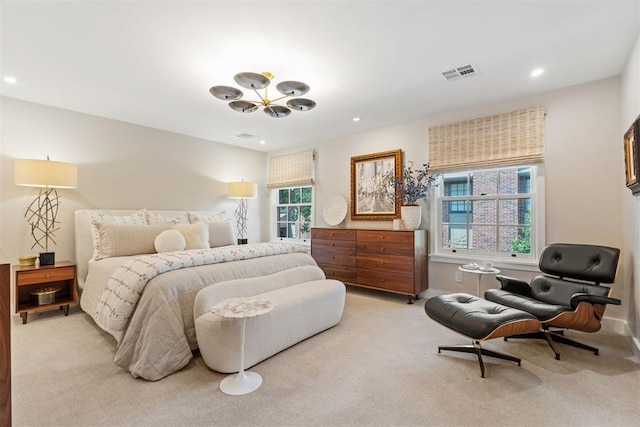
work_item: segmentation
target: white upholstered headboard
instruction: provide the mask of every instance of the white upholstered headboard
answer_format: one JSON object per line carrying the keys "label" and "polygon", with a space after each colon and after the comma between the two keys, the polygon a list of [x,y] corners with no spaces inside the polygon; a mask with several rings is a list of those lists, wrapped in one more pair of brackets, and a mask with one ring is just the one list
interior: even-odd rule
{"label": "white upholstered headboard", "polygon": [[[93,242],[92,238],[88,212],[93,212],[116,216],[129,215],[140,211],[140,209],[135,210],[79,210],[74,212],[75,244],[75,259],[77,266],[77,277],[79,289],[83,288],[85,279],[88,271],[88,264],[93,255]],[[159,215],[170,216],[177,216],[185,214],[186,210],[175,211],[153,210],[148,211]],[[215,213],[210,211],[193,211],[194,213],[208,215]]]}

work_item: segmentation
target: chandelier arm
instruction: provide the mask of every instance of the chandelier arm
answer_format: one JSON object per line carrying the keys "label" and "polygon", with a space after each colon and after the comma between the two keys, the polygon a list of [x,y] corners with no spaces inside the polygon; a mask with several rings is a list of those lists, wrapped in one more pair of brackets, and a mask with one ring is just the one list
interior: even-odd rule
{"label": "chandelier arm", "polygon": [[288,94],[286,95],[284,95],[278,98],[276,98],[270,101],[272,103],[279,100],[292,96]]}
{"label": "chandelier arm", "polygon": [[273,115],[277,116],[277,114],[273,109],[274,104],[270,103],[265,107],[268,108],[273,114]]}
{"label": "chandelier arm", "polygon": [[253,90],[260,99],[262,104],[266,104],[265,103],[266,98],[262,97],[260,93],[254,88]]}

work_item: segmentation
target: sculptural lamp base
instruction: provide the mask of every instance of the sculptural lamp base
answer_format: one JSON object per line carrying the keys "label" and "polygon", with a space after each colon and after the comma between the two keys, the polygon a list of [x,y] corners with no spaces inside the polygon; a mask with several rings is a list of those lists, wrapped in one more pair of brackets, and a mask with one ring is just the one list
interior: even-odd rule
{"label": "sculptural lamp base", "polygon": [[401,206],[401,217],[404,230],[416,230],[420,226],[421,220],[421,206]]}

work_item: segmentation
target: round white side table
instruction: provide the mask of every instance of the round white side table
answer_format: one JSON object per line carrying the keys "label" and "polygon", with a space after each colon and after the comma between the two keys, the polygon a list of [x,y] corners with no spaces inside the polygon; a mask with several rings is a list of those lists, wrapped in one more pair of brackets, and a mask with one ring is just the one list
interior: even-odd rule
{"label": "round white side table", "polygon": [[496,268],[486,269],[476,268],[478,269],[472,269],[464,268],[463,266],[459,266],[458,269],[463,272],[475,274],[477,277],[477,296],[480,297],[481,281],[483,275],[495,275],[500,273],[500,270]]}
{"label": "round white side table", "polygon": [[240,368],[238,373],[229,375],[220,383],[220,390],[226,394],[231,395],[240,395],[247,394],[259,388],[262,383],[262,378],[258,373],[250,371],[244,371],[244,352],[245,332],[246,318],[253,317],[267,313],[273,309],[273,305],[270,301],[252,298],[232,298],[220,302],[211,308],[212,313],[224,318],[239,319],[242,321],[241,329],[240,350]]}

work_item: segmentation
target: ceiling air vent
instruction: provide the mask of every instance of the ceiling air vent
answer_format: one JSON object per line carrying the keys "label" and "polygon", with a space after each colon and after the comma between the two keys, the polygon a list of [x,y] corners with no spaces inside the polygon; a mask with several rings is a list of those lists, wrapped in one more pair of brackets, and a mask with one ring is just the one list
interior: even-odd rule
{"label": "ceiling air vent", "polygon": [[242,133],[235,136],[242,139],[253,139],[258,137],[255,135],[250,134],[246,133]]}
{"label": "ceiling air vent", "polygon": [[446,80],[457,80],[461,78],[471,77],[478,74],[477,68],[473,64],[469,64],[461,66],[442,72],[442,74]]}

